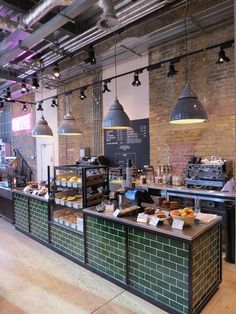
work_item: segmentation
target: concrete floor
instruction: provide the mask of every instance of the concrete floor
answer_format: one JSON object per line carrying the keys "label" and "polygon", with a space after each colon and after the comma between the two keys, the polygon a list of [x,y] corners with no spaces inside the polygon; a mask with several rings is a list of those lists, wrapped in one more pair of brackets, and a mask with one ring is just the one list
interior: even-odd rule
{"label": "concrete floor", "polygon": [[165,312],[139,298],[119,287],[81,267],[15,230],[14,226],[0,218],[0,314],[85,314],[89,313],[104,314],[131,314],[135,313],[146,314],[161,314]]}

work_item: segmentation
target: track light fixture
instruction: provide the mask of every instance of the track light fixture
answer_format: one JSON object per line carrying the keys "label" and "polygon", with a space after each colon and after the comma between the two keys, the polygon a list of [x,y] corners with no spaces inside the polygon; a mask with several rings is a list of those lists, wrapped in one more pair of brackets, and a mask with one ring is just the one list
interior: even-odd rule
{"label": "track light fixture", "polygon": [[0,99],[0,112],[3,112],[5,107],[5,105],[3,99]]}
{"label": "track light fixture", "polygon": [[173,77],[171,76],[177,75],[178,72],[175,68],[174,63],[176,63],[172,61],[171,63],[170,61],[169,70],[167,74],[168,77]]}
{"label": "track light fixture", "polygon": [[38,81],[37,75],[35,74],[34,73],[32,80],[32,89],[38,89],[40,87]]}
{"label": "track light fixture", "polygon": [[54,66],[53,70],[53,74],[54,78],[59,79],[60,77],[60,71],[58,63],[55,63]]}
{"label": "track light fixture", "polygon": [[10,101],[11,99],[11,91],[9,86],[6,90],[5,96],[6,100]]}
{"label": "track light fixture", "polygon": [[141,85],[141,83],[139,79],[139,73],[142,73],[142,71],[135,71],[134,75],[134,79],[132,83],[133,86],[137,86],[136,87]]}
{"label": "track light fixture", "polygon": [[57,100],[56,102],[57,98],[58,97],[53,97],[52,100],[51,107],[58,107]]}
{"label": "track light fixture", "polygon": [[88,51],[88,59],[87,57],[84,61],[86,64],[89,63],[93,65],[97,63],[96,62],[95,54],[93,46],[89,46]]}
{"label": "track light fixture", "polygon": [[227,62],[231,61],[230,60],[230,58],[228,58],[225,54],[225,53],[224,49],[221,45],[220,50],[218,54],[218,58],[216,62],[214,63],[217,64],[221,64]]}
{"label": "track light fixture", "polygon": [[85,95],[85,91],[87,88],[88,87],[84,87],[80,89],[80,99],[83,100],[88,97]]}
{"label": "track light fixture", "polygon": [[22,110],[22,111],[26,111],[24,112],[28,111],[28,109],[26,103],[23,103]]}
{"label": "track light fixture", "polygon": [[24,94],[27,90],[27,88],[25,80],[23,78],[21,85],[21,93]]}
{"label": "track light fixture", "polygon": [[37,111],[43,111],[44,110],[42,106],[43,102],[39,102],[38,104]]}
{"label": "track light fixture", "polygon": [[103,88],[102,93],[108,92],[112,92],[111,91],[108,86],[108,82],[109,84],[111,81],[109,78],[107,81],[106,79],[103,83]]}

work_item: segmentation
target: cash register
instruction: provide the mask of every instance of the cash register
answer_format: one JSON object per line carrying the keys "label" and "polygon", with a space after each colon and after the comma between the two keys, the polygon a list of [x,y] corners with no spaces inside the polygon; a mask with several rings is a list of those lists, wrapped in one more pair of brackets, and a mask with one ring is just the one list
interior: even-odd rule
{"label": "cash register", "polygon": [[126,199],[130,200],[134,205],[141,206],[141,203],[148,203],[153,204],[154,202],[147,190],[128,189],[125,194]]}

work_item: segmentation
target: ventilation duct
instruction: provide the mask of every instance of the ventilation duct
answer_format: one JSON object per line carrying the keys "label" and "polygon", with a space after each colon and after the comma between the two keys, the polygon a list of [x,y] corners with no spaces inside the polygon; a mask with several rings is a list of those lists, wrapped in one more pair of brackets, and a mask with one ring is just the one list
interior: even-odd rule
{"label": "ventilation duct", "polygon": [[18,26],[19,25],[15,22],[9,19],[2,16],[0,16],[0,29],[2,29],[6,30],[10,32],[12,32],[16,31],[16,30]]}
{"label": "ventilation duct", "polygon": [[116,16],[114,8],[112,1],[108,0],[100,0],[100,5],[103,10],[103,15],[102,15],[100,20],[98,20],[97,25],[100,29],[104,30],[104,31],[113,29],[117,28],[120,24],[120,22]]}
{"label": "ventilation duct", "polygon": [[42,1],[32,9],[29,13],[24,16],[23,17],[21,21],[21,26],[25,28],[29,28],[30,27],[41,19],[48,13],[56,7],[59,6],[67,6],[72,4],[75,0],[46,0]]}

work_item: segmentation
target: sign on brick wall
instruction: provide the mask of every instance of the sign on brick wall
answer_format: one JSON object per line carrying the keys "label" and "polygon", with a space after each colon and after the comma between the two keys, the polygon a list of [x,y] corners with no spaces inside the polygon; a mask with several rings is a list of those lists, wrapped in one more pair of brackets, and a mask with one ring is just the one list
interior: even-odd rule
{"label": "sign on brick wall", "polygon": [[150,154],[149,131],[149,119],[141,119],[137,120],[131,120],[132,129],[128,130],[105,130],[104,135],[104,151],[105,157],[109,158],[112,166],[126,165],[127,159],[131,159],[133,164],[140,168],[141,168],[145,165],[149,165],[150,161]]}
{"label": "sign on brick wall", "polygon": [[32,128],[32,116],[30,112],[29,114],[28,114],[14,118],[12,120],[12,131],[15,132],[23,131],[27,130],[31,130]]}

